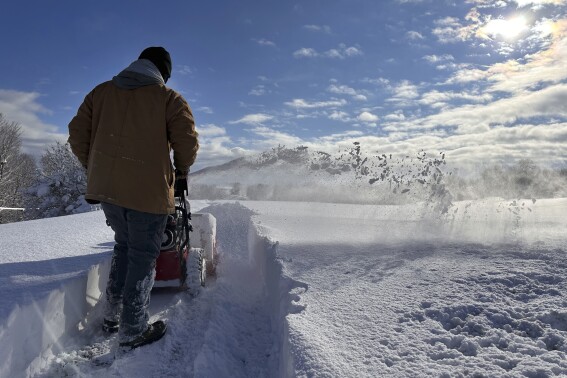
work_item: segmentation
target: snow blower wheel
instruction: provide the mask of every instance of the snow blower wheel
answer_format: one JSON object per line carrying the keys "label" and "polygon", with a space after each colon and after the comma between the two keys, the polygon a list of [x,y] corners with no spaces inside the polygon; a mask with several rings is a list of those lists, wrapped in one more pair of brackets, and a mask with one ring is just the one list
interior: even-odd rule
{"label": "snow blower wheel", "polygon": [[204,287],[206,282],[206,261],[204,257],[205,251],[201,248],[190,248],[189,253],[187,257],[186,268],[186,277],[185,284],[190,294],[194,296],[200,292],[201,287]]}

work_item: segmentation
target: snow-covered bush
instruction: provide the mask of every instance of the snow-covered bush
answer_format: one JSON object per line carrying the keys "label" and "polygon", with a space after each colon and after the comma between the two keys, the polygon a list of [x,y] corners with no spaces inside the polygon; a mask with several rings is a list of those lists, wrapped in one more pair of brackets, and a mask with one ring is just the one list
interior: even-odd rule
{"label": "snow-covered bush", "polygon": [[27,191],[28,206],[33,209],[31,213],[33,218],[41,218],[72,214],[91,211],[93,207],[85,201],[84,196],[86,188],[86,174],[85,170],[71,151],[68,144],[57,143],[49,146],[43,155],[40,162],[41,168],[40,174],[36,182]]}

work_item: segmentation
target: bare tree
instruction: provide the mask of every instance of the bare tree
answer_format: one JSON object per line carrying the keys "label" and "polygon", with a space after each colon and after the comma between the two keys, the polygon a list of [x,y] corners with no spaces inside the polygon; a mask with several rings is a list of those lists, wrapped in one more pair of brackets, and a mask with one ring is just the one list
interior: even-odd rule
{"label": "bare tree", "polygon": [[21,145],[21,128],[17,123],[6,120],[0,112],[0,183],[4,184],[4,185],[12,179],[13,174],[17,171],[9,165],[13,162],[17,162],[17,158],[20,153]]}
{"label": "bare tree", "polygon": [[0,113],[0,207],[2,210],[0,213],[0,223],[7,223],[23,219],[23,212],[11,209],[24,207],[23,191],[31,185],[37,173],[36,165],[34,160],[31,156],[21,153],[21,128],[18,123],[9,121]]}

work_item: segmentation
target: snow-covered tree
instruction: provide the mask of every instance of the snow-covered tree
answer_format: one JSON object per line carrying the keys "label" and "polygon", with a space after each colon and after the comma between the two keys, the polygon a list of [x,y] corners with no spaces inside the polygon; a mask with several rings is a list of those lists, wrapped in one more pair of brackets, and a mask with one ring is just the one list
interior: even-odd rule
{"label": "snow-covered tree", "polygon": [[43,155],[40,162],[41,167],[41,171],[37,181],[27,192],[28,196],[28,205],[33,208],[33,216],[37,218],[41,218],[72,214],[84,212],[92,210],[92,206],[87,203],[84,199],[84,195],[86,188],[86,172],[72,152],[67,144],[57,142],[53,145],[49,146]]}
{"label": "snow-covered tree", "polygon": [[30,186],[32,182],[37,170],[35,161],[31,156],[21,153],[21,127],[15,122],[9,122],[0,112],[0,224],[22,220],[24,217],[24,211],[14,209],[22,209],[24,206],[23,190]]}

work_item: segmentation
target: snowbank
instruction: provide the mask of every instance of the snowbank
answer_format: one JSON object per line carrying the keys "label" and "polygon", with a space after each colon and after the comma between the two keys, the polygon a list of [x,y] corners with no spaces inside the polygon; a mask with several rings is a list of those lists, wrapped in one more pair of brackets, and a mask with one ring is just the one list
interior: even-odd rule
{"label": "snowbank", "polygon": [[106,225],[102,211],[87,214],[9,224],[0,226],[0,237],[2,241],[0,248],[0,285],[2,293],[0,300],[0,377],[28,376],[42,365],[42,361],[50,355],[60,351],[59,343],[62,337],[78,331],[96,305],[106,284],[112,240],[112,232]]}
{"label": "snowbank", "polygon": [[[30,304],[16,307],[2,325],[0,329],[0,341],[2,348],[0,355],[0,376],[7,377],[29,376],[44,365],[44,360],[62,350],[58,342],[63,336],[68,337],[83,327],[89,313],[94,309],[102,295],[106,282],[110,265],[110,258],[101,263],[91,267],[86,275],[82,275],[71,280],[62,280],[57,289],[51,291],[45,298],[31,300]],[[60,280],[61,276],[53,278]]]}
{"label": "snowbank", "polygon": [[248,240],[251,264],[255,266],[260,275],[268,300],[268,305],[270,309],[270,319],[274,336],[271,354],[277,357],[272,360],[270,372],[274,377],[293,377],[293,363],[288,340],[289,340],[288,325],[286,317],[292,310],[291,293],[296,283],[295,281],[283,276],[282,265],[279,261],[277,255],[278,242],[275,242],[266,236],[267,232],[259,225],[251,224]]}

